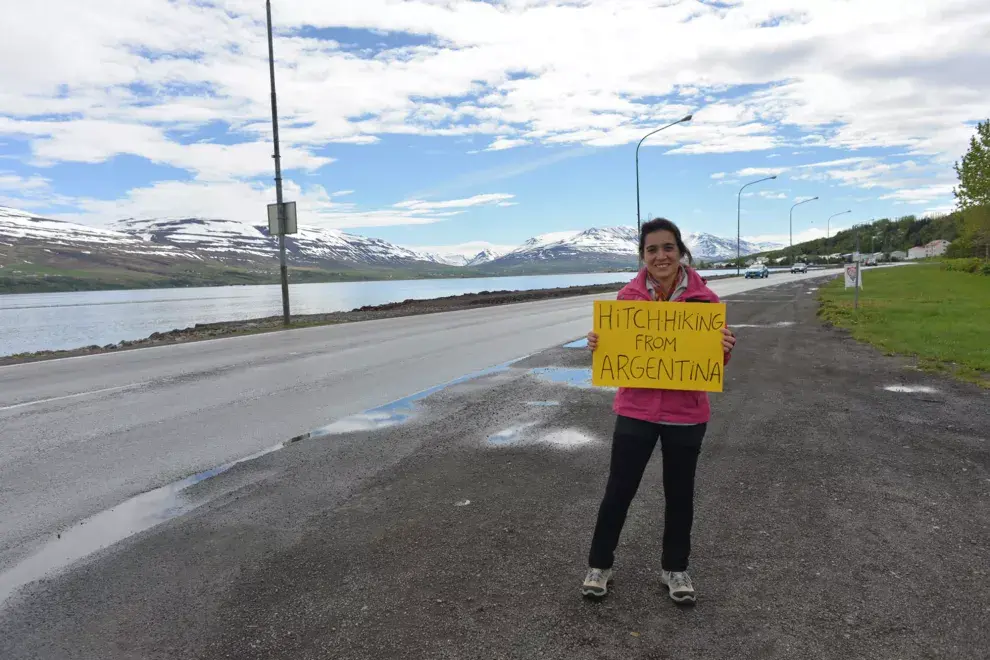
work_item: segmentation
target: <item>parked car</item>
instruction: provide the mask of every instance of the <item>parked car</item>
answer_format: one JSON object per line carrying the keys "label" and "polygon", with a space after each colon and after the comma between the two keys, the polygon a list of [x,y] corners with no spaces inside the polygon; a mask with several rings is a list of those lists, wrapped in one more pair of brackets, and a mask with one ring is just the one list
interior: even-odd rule
{"label": "parked car", "polygon": [[807,264],[801,262],[797,262],[792,265],[790,272],[793,273],[807,273],[808,268]]}
{"label": "parked car", "polygon": [[746,269],[745,274],[745,278],[765,278],[769,277],[769,268],[764,264],[756,264]]}

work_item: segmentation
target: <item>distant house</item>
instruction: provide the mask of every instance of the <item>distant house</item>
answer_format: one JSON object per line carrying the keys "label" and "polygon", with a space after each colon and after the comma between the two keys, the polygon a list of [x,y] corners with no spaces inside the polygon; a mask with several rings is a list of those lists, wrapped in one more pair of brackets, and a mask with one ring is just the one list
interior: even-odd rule
{"label": "distant house", "polygon": [[938,239],[928,243],[924,246],[927,257],[933,257],[945,254],[951,242],[943,239]]}
{"label": "distant house", "polygon": [[907,260],[913,260],[926,258],[927,254],[926,246],[916,246],[909,249],[907,255]]}
{"label": "distant house", "polygon": [[908,253],[903,251],[892,251],[889,258],[893,261],[902,261],[908,259]]}

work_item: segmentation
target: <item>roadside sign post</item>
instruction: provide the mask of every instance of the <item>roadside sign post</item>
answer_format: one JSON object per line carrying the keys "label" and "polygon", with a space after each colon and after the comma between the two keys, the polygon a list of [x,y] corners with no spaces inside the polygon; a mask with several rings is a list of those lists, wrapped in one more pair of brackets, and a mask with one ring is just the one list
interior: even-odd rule
{"label": "roadside sign post", "polygon": [[273,236],[278,235],[283,305],[283,321],[285,325],[289,325],[290,321],[288,288],[287,283],[287,269],[285,245],[285,235],[297,233],[296,202],[270,204],[267,206],[269,230],[269,234]]}
{"label": "roadside sign post", "polygon": [[856,264],[855,274],[856,280],[854,290],[854,309],[858,310],[858,305],[860,277],[860,261],[857,261]]}
{"label": "roadside sign post", "polygon": [[854,261],[846,265],[844,271],[845,288],[853,287],[855,289],[854,294],[854,309],[858,309],[858,305],[859,291],[862,285],[862,280],[861,263],[858,256],[854,255]]}

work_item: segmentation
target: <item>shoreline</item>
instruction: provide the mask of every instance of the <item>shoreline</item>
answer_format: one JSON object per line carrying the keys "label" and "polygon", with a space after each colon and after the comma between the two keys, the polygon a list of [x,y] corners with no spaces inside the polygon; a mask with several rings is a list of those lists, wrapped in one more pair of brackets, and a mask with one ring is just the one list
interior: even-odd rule
{"label": "shoreline", "polygon": [[[421,300],[409,299],[399,302],[364,306],[347,311],[300,315],[293,315],[289,326],[283,326],[281,315],[236,321],[223,321],[197,324],[187,328],[153,333],[144,339],[126,340],[102,346],[93,345],[71,349],[47,350],[0,356],[0,366],[28,363],[62,358],[118,352],[140,348],[188,343],[220,338],[312,327],[462,310],[508,304],[603,293],[618,292],[627,282],[544,289],[487,291]],[[705,278],[709,281],[737,276],[735,274]]]}

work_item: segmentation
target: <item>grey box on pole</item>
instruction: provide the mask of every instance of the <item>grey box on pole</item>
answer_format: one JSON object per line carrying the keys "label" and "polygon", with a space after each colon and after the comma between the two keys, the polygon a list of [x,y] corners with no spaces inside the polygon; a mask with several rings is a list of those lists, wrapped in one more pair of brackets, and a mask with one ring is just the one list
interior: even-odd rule
{"label": "grey box on pole", "polygon": [[279,232],[278,221],[278,204],[270,204],[267,206],[269,230],[270,234],[274,236],[281,233],[288,234],[294,234],[298,232],[297,223],[296,202],[283,202],[285,221],[285,228],[284,232]]}

